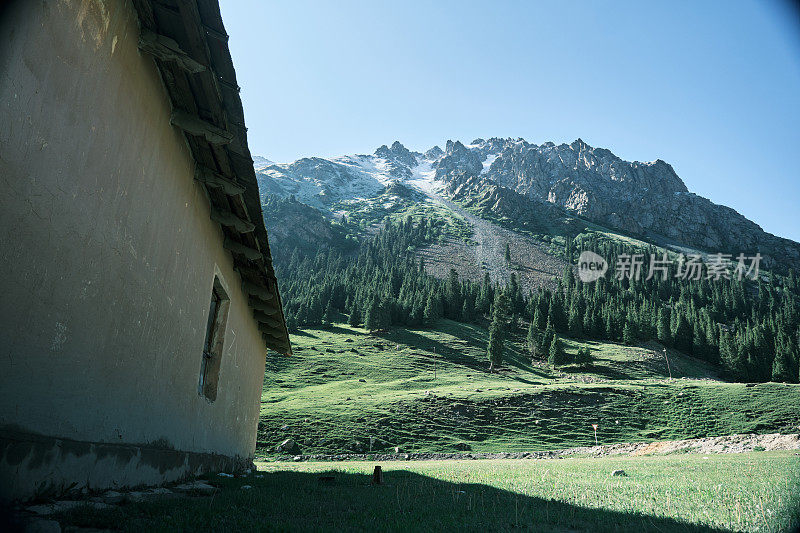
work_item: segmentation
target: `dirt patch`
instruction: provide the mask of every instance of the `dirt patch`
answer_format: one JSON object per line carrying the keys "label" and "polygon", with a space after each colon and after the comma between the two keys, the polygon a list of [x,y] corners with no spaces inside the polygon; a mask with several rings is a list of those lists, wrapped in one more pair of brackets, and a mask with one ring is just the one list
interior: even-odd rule
{"label": "dirt patch", "polygon": [[[506,284],[512,272],[516,274],[523,293],[540,288],[553,289],[562,275],[566,264],[564,260],[548,253],[545,246],[532,238],[501,227],[469,212],[457,204],[432,193],[428,193],[431,198],[442,204],[467,220],[474,232],[470,243],[454,239],[427,246],[418,251],[418,255],[425,260],[426,270],[429,274],[443,279],[448,276],[450,268],[454,268],[461,278],[479,282],[487,271],[494,283]],[[507,263],[505,257],[506,243],[511,251],[511,262]]]}

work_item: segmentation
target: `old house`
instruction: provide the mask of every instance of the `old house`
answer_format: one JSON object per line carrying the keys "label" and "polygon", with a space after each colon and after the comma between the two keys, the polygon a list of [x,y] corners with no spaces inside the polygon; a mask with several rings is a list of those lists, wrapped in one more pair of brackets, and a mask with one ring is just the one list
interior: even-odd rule
{"label": "old house", "polygon": [[27,498],[47,489],[120,487],[163,482],[214,469],[232,469],[248,464],[254,454],[266,350],[291,353],[273,268],[233,65],[217,0],[17,0],[0,6],[0,253],[4,276],[0,316],[0,499]]}

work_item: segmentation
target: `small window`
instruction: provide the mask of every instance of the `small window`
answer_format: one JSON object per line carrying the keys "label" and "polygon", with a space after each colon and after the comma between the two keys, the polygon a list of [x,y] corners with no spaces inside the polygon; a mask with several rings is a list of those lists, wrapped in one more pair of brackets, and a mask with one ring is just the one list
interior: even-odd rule
{"label": "small window", "polygon": [[206,333],[203,350],[198,392],[210,401],[214,401],[217,396],[218,380],[223,350],[229,299],[218,278],[215,276],[211,297]]}

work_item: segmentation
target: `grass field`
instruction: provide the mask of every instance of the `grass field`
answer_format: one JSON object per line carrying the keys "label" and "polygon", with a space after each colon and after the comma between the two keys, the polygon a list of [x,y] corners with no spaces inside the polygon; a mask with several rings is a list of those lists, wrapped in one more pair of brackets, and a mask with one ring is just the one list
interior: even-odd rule
{"label": "grass field", "polygon": [[[383,463],[384,485],[371,485],[372,463],[260,463],[258,474],[232,479],[211,476],[211,482],[221,488],[213,497],[170,499],[157,502],[127,504],[108,511],[77,509],[59,517],[63,524],[130,531],[352,531],[357,530],[404,531],[788,531],[800,521],[796,497],[800,492],[800,458],[789,452],[758,452],[743,454],[586,459],[395,462]],[[624,469],[627,477],[610,476],[615,469]],[[321,475],[334,476],[328,480],[320,480]]]}
{"label": "grass field", "polygon": [[670,351],[671,380],[660,345],[630,347],[607,343],[566,341],[567,352],[588,345],[596,359],[592,366],[584,369],[569,366],[554,370],[543,364],[533,364],[524,352],[521,336],[510,343],[502,372],[488,374],[485,353],[486,331],[478,327],[443,320],[432,330],[396,329],[376,335],[342,325],[302,332],[292,338],[296,356],[268,359],[263,393],[257,455],[267,457],[282,440],[291,436],[305,453],[349,453],[392,450],[397,446],[403,451],[533,451],[595,444],[591,424],[598,423],[600,444],[724,435],[739,433],[797,432],[800,421],[800,386],[774,383],[749,386],[719,381],[714,369],[704,362]]}
{"label": "grass field", "polygon": [[[722,382],[712,365],[669,351],[669,370],[660,345],[626,346],[610,343],[565,341],[567,352],[589,346],[595,359],[587,369],[570,366],[555,369],[531,360],[524,352],[521,334],[508,342],[506,360],[499,373],[488,373],[485,355],[486,331],[479,327],[442,320],[431,329],[410,330],[400,328],[376,334],[342,325],[303,331],[292,338],[296,356],[269,358],[264,384],[257,453],[259,471],[241,478],[207,477],[218,489],[215,494],[126,503],[105,511],[78,508],[57,517],[63,525],[133,531],[641,531],[789,531],[800,525],[800,457],[793,452],[755,452],[736,454],[687,454],[501,460],[383,461],[384,484],[370,484],[374,461],[301,462],[276,460],[275,446],[290,436],[306,454],[394,452],[508,451],[535,451],[595,444],[591,424],[598,423],[600,444],[749,433],[796,432],[800,423],[800,386],[774,383],[751,385]],[[610,475],[620,468],[627,476]]]}

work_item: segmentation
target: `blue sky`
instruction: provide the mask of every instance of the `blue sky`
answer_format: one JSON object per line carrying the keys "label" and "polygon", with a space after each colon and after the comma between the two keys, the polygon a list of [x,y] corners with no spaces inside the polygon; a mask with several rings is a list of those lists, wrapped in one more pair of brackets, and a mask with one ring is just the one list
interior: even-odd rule
{"label": "blue sky", "polygon": [[398,139],[410,149],[425,149],[450,139],[469,141],[477,137],[523,137],[532,142],[570,142],[579,137],[591,145],[605,147],[627,160],[649,161],[660,158],[672,164],[689,189],[718,203],[731,206],[773,233],[800,241],[800,35],[797,12],[781,2],[684,2],[380,1],[362,2],[221,0],[221,7],[243,100],[251,152],[283,163],[311,155],[326,156],[372,152],[378,146]]}

